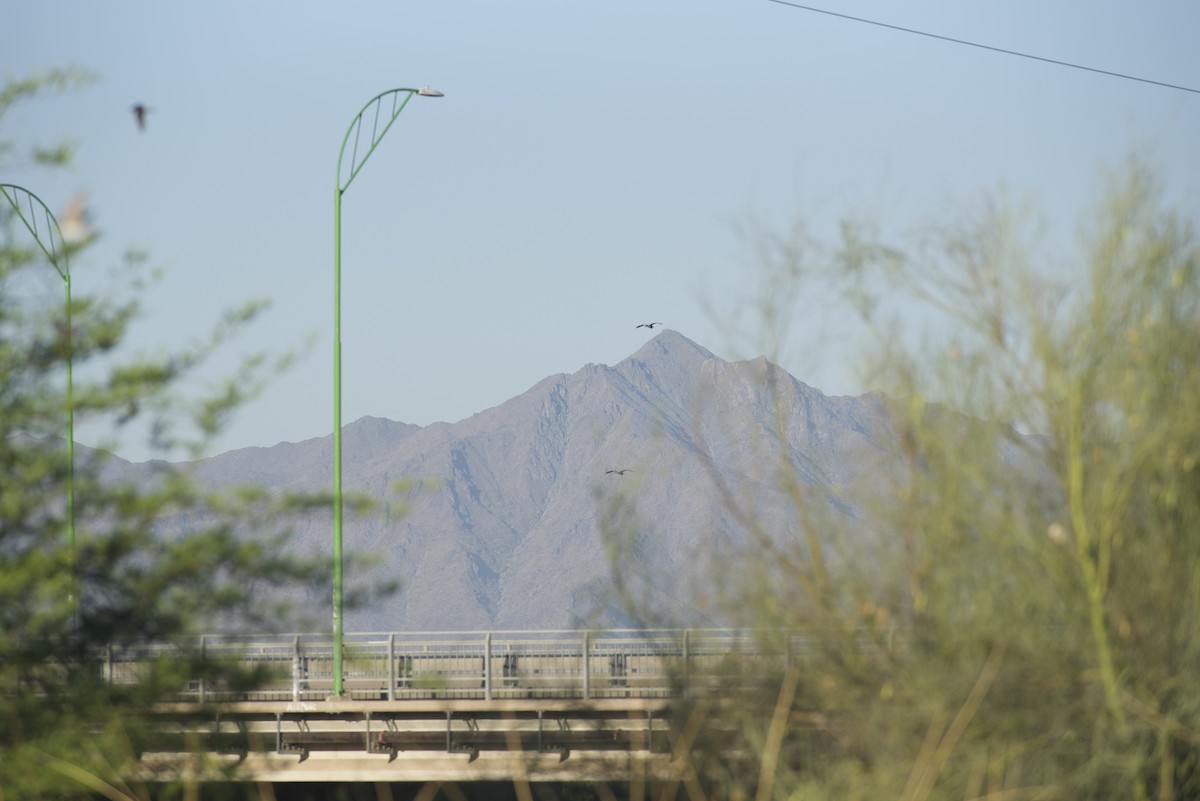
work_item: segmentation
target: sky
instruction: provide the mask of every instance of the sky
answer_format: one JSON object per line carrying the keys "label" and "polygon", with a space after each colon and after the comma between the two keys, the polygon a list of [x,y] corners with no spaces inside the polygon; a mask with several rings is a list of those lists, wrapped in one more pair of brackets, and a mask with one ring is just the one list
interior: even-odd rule
{"label": "sky", "polygon": [[[1070,232],[1100,190],[1100,170],[1120,166],[1133,151],[1148,153],[1184,209],[1200,209],[1200,95],[879,27],[767,0],[618,0],[587,4],[539,0],[365,3],[40,0],[6,7],[0,27],[0,68],[7,79],[70,64],[98,74],[96,84],[22,104],[4,118],[0,138],[28,145],[68,138],[79,145],[75,165],[57,173],[10,161],[0,181],[25,185],[58,211],[81,189],[102,240],[71,263],[74,292],[104,291],[128,248],[143,250],[163,277],[147,289],[129,347],[156,353],[203,338],[222,311],[259,297],[272,304],[211,366],[219,375],[247,352],[301,350],[301,359],[233,420],[212,452],[327,436],[333,429],[333,201],[338,151],[348,126],[369,99],[392,88],[430,86],[445,97],[413,99],[342,199],[342,421],[372,415],[415,424],[460,420],[520,394],[547,376],[623,360],[650,338],[637,324],[660,321],[729,360],[759,355],[730,326],[757,286],[754,226],[783,231],[800,220],[821,236],[845,217],[871,212],[898,229],[935,220],[958,201],[1004,186],[1031,200],[1058,228]],[[1165,83],[1200,89],[1200,5],[1188,0],[975,0],[813,0],[816,8]],[[866,391],[855,370],[856,340],[819,308],[797,314],[780,360],[797,378],[831,395]],[[127,459],[151,455],[132,434],[117,449]],[[129,109],[137,102],[151,109],[140,132]],[[105,437],[84,425],[76,437],[87,444]]]}

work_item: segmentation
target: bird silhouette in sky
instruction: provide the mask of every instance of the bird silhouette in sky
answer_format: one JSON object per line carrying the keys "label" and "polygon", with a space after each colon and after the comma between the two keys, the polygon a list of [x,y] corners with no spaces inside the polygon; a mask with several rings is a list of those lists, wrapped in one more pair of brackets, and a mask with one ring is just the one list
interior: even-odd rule
{"label": "bird silhouette in sky", "polygon": [[139,130],[144,131],[145,129],[146,115],[153,110],[141,103],[137,103],[130,107]]}
{"label": "bird silhouette in sky", "polygon": [[624,475],[629,472],[633,471],[630,469],[612,469],[606,470],[606,474],[611,474]]}
{"label": "bird silhouette in sky", "polygon": [[652,329],[656,326],[663,325],[663,323],[659,322],[651,322],[653,323],[640,324],[635,327],[638,328],[645,328]]}

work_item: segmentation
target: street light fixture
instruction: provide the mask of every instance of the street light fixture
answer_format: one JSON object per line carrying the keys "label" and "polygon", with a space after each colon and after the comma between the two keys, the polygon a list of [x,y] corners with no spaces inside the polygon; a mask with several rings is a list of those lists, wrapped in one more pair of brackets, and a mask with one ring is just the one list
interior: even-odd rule
{"label": "street light fixture", "polygon": [[67,526],[70,568],[72,616],[77,602],[75,560],[76,547],[74,481],[74,441],[73,424],[74,410],[72,369],[73,349],[71,282],[67,247],[58,221],[43,201],[27,189],[13,184],[0,184],[0,192],[33,237],[62,279],[65,287],[66,362],[67,448]]}
{"label": "street light fixture", "polygon": [[[350,124],[344,137],[338,157],[334,207],[334,423],[333,440],[334,482],[333,511],[333,626],[334,630],[333,677],[333,697],[340,698],[343,694],[343,566],[342,533],[343,504],[342,491],[341,357],[341,204],[342,196],[413,96],[442,97],[442,93],[427,87],[417,88],[397,88],[381,93],[366,103]],[[354,139],[348,167],[343,171],[343,163],[352,134]],[[371,127],[369,143],[363,142],[364,122],[369,118]],[[360,156],[360,143],[365,151]]]}

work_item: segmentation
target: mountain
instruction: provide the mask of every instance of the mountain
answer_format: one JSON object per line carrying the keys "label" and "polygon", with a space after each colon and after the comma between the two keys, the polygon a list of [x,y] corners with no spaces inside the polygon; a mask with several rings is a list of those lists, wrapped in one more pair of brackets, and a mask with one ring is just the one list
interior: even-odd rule
{"label": "mountain", "polygon": [[[682,620],[709,622],[702,611],[710,555],[750,543],[735,503],[746,502],[774,532],[795,531],[795,510],[780,489],[779,470],[790,469],[807,485],[826,489],[829,505],[851,526],[855,510],[840,505],[835,488],[851,483],[885,449],[886,425],[879,397],[827,397],[763,359],[729,363],[676,332],[667,329],[617,365],[589,364],[575,373],[550,376],[515,398],[461,421],[420,427],[367,416],[343,429],[343,486],[346,493],[364,493],[380,501],[378,510],[367,516],[344,515],[343,540],[347,554],[367,555],[378,563],[368,570],[346,567],[346,589],[369,586],[373,578],[398,578],[400,590],[346,613],[349,631],[566,628],[622,621],[611,609],[614,575]],[[332,436],[235,451],[187,465],[203,483],[215,487],[257,484],[276,490],[330,491],[332,484]],[[331,518],[327,511],[296,521],[295,544],[306,553],[331,552]],[[624,530],[629,540],[611,561],[603,532]],[[329,588],[319,587],[302,603],[329,606]]]}

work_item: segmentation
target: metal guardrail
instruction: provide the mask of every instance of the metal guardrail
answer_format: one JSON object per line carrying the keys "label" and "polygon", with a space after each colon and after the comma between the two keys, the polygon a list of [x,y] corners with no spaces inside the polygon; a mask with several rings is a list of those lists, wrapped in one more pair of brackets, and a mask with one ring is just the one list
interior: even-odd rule
{"label": "metal guardrail", "polygon": [[[344,696],[352,700],[458,699],[493,700],[522,698],[559,699],[648,698],[673,697],[685,687],[719,687],[756,662],[792,659],[801,644],[788,635],[769,651],[747,630],[691,629],[661,630],[441,632],[397,632],[345,634]],[[334,688],[332,639],[327,635],[300,634],[260,635],[204,635],[193,645],[206,656],[248,668],[268,668],[271,680],[251,692],[237,692],[197,679],[175,699],[180,702],[315,701],[328,699]],[[179,647],[150,643],[104,653],[104,675],[111,684],[137,683],[148,664]]]}
{"label": "metal guardrail", "polygon": [[[180,644],[145,643],[101,654],[105,680],[115,685],[141,682],[162,657],[202,655],[237,668],[264,671],[269,678],[248,692],[197,678],[155,711],[155,736],[146,751],[168,758],[196,750],[248,760],[269,752],[275,757],[298,757],[284,766],[296,776],[330,775],[347,753],[365,754],[379,777],[409,776],[421,759],[441,751],[452,760],[425,769],[432,778],[461,777],[457,756],[466,755],[465,765],[496,752],[520,752],[534,760],[550,754],[558,766],[573,753],[585,751],[587,770],[628,764],[604,761],[613,751],[653,760],[670,754],[674,736],[668,713],[679,698],[725,693],[802,658],[808,642],[797,634],[731,629],[588,630],[584,631],[379,632],[344,635],[342,693],[335,696],[333,640],[328,634],[211,634]],[[281,769],[277,763],[264,763],[266,772]],[[493,761],[489,770],[507,770]]]}

